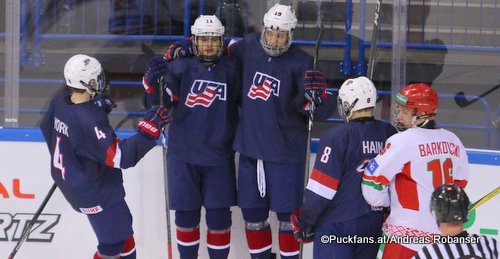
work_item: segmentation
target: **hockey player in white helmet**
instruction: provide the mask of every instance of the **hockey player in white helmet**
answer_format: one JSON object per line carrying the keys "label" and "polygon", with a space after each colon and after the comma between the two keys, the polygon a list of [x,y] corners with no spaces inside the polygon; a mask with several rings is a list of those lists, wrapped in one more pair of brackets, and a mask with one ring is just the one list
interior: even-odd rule
{"label": "hockey player in white helmet", "polygon": [[191,31],[193,43],[193,49],[194,53],[198,58],[204,62],[209,62],[213,63],[220,57],[223,51],[223,40],[225,29],[219,19],[214,15],[200,15],[195,21],[191,27]]}
{"label": "hockey player in white helmet", "polygon": [[[136,259],[135,244],[132,226],[132,216],[125,200],[125,192],[123,185],[122,169],[133,167],[150,150],[155,146],[161,129],[170,119],[164,106],[154,107],[147,111],[138,125],[138,133],[127,139],[119,140],[109,122],[107,114],[111,109],[109,99],[94,99],[106,88],[101,65],[95,58],[81,54],[69,58],[64,68],[64,76],[68,90],[62,92],[53,99],[41,123],[40,127],[51,155],[51,175],[55,183],[74,210],[86,215],[98,240],[97,252],[93,255],[94,259],[116,258],[129,259]],[[70,254],[64,257],[81,257],[81,255]]]}
{"label": "hockey player in white helmet", "polygon": [[[375,109],[377,94],[373,84],[366,76],[346,80],[340,88],[338,98],[338,109],[340,116],[347,122],[329,130],[321,137],[315,164],[306,187],[302,209],[295,211],[290,220],[294,226],[295,236],[300,242],[314,242],[313,253],[313,258],[317,259],[328,258],[376,258],[379,244],[368,239],[376,240],[381,234],[383,215],[381,208],[370,207],[364,199],[360,188],[363,169],[369,159],[375,157],[382,148],[387,138],[396,133],[396,129],[389,124],[375,119],[373,114]],[[366,239],[353,242],[342,242],[342,238],[357,237]],[[325,236],[335,235],[338,239],[325,243],[323,238]]]}
{"label": "hockey player in white helmet", "polygon": [[[238,102],[241,91],[241,68],[234,59],[222,54],[224,27],[215,15],[200,15],[191,27],[194,56],[176,59],[168,62],[161,56],[155,57],[149,64],[145,74],[146,106],[150,106],[159,103],[159,91],[163,91],[164,102],[172,107],[172,121],[169,127],[169,138],[167,159],[169,208],[175,211],[175,220],[178,250],[181,258],[185,259],[198,258],[200,238],[200,226],[201,207],[205,207],[207,228],[206,237],[209,257],[219,259],[228,257],[230,247],[231,227],[231,214],[230,207],[236,205],[236,184],[234,154],[232,147],[238,120]],[[159,77],[164,79],[158,83]]]}
{"label": "hockey player in white helmet", "polygon": [[[245,232],[251,258],[267,258],[271,255],[272,235],[268,220],[269,210],[275,211],[279,221],[278,239],[281,258],[298,258],[300,245],[293,236],[293,228],[290,222],[290,216],[293,211],[301,206],[303,193],[305,166],[307,151],[308,119],[311,107],[317,107],[314,111],[314,119],[321,120],[328,118],[335,108],[335,99],[326,92],[327,84],[322,72],[314,67],[312,57],[304,51],[292,43],[293,31],[297,22],[292,6],[276,4],[264,15],[262,31],[245,35],[242,40],[231,40],[227,51],[229,55],[243,65],[243,73],[241,98],[241,114],[233,147],[240,153],[238,183],[238,200],[245,222]],[[165,57],[169,59],[189,54],[191,44],[188,40],[174,43],[167,51]]]}
{"label": "hockey player in white helmet", "polygon": [[264,15],[262,31],[260,39],[261,44],[266,53],[271,56],[276,57],[281,55],[288,50],[292,43],[293,33],[297,23],[297,20],[294,12],[291,6],[276,4]]}

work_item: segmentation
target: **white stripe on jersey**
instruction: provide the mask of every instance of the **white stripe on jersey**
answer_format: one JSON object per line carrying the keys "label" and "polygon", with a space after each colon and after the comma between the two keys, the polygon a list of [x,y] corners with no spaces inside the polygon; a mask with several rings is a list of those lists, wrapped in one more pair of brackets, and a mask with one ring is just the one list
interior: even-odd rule
{"label": "white stripe on jersey", "polygon": [[307,185],[306,189],[307,189],[315,193],[320,196],[321,196],[331,201],[336,193],[336,191],[318,182],[311,178],[310,178]]}

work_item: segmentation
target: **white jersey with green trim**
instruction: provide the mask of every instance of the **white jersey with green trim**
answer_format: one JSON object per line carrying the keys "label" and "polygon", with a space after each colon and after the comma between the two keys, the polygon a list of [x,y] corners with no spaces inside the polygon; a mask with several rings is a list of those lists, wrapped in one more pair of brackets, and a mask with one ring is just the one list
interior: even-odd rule
{"label": "white jersey with green trim", "polygon": [[[448,130],[442,129],[412,128],[394,135],[387,140],[385,148],[373,159],[369,163],[364,171],[362,187],[363,196],[371,206],[390,206],[391,212],[384,225],[384,232],[390,236],[401,236],[424,237],[439,233],[435,220],[430,213],[429,205],[432,192],[441,184],[454,182],[464,188],[467,183],[469,172],[468,160],[465,148],[457,136]],[[424,245],[414,241],[414,244],[401,244],[413,250],[418,250]]]}

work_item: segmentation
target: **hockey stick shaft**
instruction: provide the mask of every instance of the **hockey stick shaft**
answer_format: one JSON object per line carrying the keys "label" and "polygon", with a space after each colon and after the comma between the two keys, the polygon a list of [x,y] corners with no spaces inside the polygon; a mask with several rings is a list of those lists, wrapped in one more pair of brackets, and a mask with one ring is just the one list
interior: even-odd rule
{"label": "hockey stick shaft", "polygon": [[[171,227],[170,210],[169,205],[168,182],[168,178],[167,163],[166,159],[167,149],[166,137],[165,126],[162,130],[162,159],[163,163],[164,181],[164,190],[165,200],[166,212],[167,234],[167,245],[168,259],[172,259],[172,248]],[[163,76],[158,79],[160,86],[159,91],[159,96],[160,100],[159,101],[160,105],[164,105],[164,91],[162,82],[163,80]]]}
{"label": "hockey stick shaft", "polygon": [[469,101],[465,98],[465,96],[464,92],[460,92],[455,95],[455,98],[454,98],[457,105],[462,108],[466,107],[477,101],[482,98],[491,93],[499,88],[500,88],[500,84],[499,84],[495,86],[482,94]]}
{"label": "hockey stick shaft", "polygon": [[378,21],[380,14],[381,4],[381,0],[377,0],[376,5],[374,16],[374,21],[373,25],[372,38],[370,44],[370,48],[368,64],[367,76],[371,81],[373,78],[374,69],[375,61],[375,56],[377,47],[376,43],[378,38],[379,25],[379,21]]}
{"label": "hockey stick shaft", "polygon": [[32,228],[35,224],[38,218],[42,212],[57,187],[57,186],[54,182],[49,191],[40,205],[38,209],[29,223],[22,233],[21,237],[18,241],[16,245],[9,255],[8,259],[13,259],[17,253],[21,246],[27,239],[30,233]]}
{"label": "hockey stick shaft", "polygon": [[498,187],[481,198],[477,201],[472,204],[470,204],[468,210],[471,211],[477,208],[486,202],[494,197],[499,193],[500,193],[500,186]]}

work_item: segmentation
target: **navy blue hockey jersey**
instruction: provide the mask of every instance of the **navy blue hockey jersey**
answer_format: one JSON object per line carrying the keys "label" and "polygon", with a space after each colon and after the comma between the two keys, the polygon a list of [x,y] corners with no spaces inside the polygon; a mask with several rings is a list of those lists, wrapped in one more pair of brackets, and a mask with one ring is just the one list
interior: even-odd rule
{"label": "navy blue hockey jersey", "polygon": [[[293,44],[285,53],[277,57],[271,57],[263,49],[260,43],[260,33],[247,34],[241,41],[230,46],[230,55],[236,57],[243,65],[242,101],[240,122],[238,127],[234,146],[236,151],[251,157],[270,161],[283,162],[304,162],[307,148],[307,127],[308,113],[303,111],[302,107],[308,101],[304,96],[304,77],[305,71],[313,68],[313,61],[311,56]],[[329,97],[330,103],[325,103],[317,108],[315,114],[315,119],[325,119],[330,115],[335,106]]]}
{"label": "navy blue hockey jersey", "polygon": [[51,176],[67,200],[75,210],[87,214],[95,214],[113,205],[124,198],[125,192],[122,183],[122,173],[120,168],[126,168],[134,166],[144,155],[156,145],[156,141],[138,133],[133,137],[123,140],[118,139],[109,123],[106,113],[91,102],[76,104],[71,103],[68,91],[63,91],[53,99],[47,112],[41,123],[40,127],[49,149],[51,156]]}
{"label": "navy blue hockey jersey", "polygon": [[376,120],[347,122],[329,130],[321,137],[314,167],[309,179],[304,195],[304,201],[301,220],[310,225],[315,225],[320,228],[322,224],[341,222],[357,218],[373,210],[365,200],[361,191],[361,182],[364,168],[369,160],[377,155],[383,148],[386,140],[396,132],[395,128],[389,124]]}
{"label": "navy blue hockey jersey", "polygon": [[168,69],[164,76],[167,89],[165,97],[173,100],[172,109],[172,117],[169,128],[168,152],[179,160],[194,164],[211,166],[224,164],[234,159],[234,152],[232,146],[238,120],[238,105],[241,86],[241,71],[235,60],[223,55],[216,64],[207,67],[200,62],[197,57],[179,58],[168,63]]}

